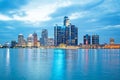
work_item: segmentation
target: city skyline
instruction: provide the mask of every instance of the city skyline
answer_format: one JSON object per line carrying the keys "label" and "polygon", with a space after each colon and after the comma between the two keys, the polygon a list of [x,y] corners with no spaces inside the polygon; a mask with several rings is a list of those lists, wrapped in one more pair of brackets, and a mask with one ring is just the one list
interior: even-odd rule
{"label": "city skyline", "polygon": [[87,34],[92,35],[96,34],[100,36],[100,43],[109,43],[109,39],[112,38],[116,39],[115,40],[115,43],[120,43],[120,13],[119,15],[120,11],[120,1],[116,0],[96,0],[98,1],[90,0],[80,0],[82,1],[76,0],[70,0],[64,1],[60,0],[56,1],[54,0],[50,1],[46,1],[36,0],[37,1],[31,0],[23,0],[22,2],[19,0],[10,1],[4,0],[0,0],[0,10],[1,8],[0,15],[0,34],[0,44],[2,44],[6,42],[10,42],[12,40],[16,40],[17,42],[17,38],[18,34],[22,33],[24,35],[25,39],[27,38],[29,34],[33,33],[35,31],[38,35],[38,39],[39,39],[43,28],[44,29],[48,29],[48,36],[52,38],[54,38],[54,26],[57,24],[62,26],[63,24],[63,17],[65,16],[69,16],[71,23],[78,27],[78,43],[83,43],[83,35]]}

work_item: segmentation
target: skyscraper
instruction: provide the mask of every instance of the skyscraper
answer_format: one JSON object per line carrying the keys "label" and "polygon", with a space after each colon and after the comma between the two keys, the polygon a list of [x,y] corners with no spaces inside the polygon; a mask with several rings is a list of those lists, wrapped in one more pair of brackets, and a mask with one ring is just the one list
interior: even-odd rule
{"label": "skyscraper", "polygon": [[64,18],[64,21],[63,26],[58,26],[57,24],[54,28],[54,37],[55,43],[54,41],[55,46],[59,46],[61,44],[65,44],[69,46],[74,46],[78,45],[78,28],[74,25],[71,24],[69,19],[66,15]]}
{"label": "skyscraper", "polygon": [[47,29],[43,29],[41,35],[41,37],[40,42],[42,46],[47,46],[48,34],[48,33]]}
{"label": "skyscraper", "polygon": [[61,44],[65,44],[66,43],[65,38],[65,26],[60,26],[56,25],[54,28],[54,44],[55,46],[59,46]]}
{"label": "skyscraper", "polygon": [[34,32],[33,35],[33,46],[36,47],[37,47],[38,38],[37,37],[37,33]]}
{"label": "skyscraper", "polygon": [[27,39],[27,45],[28,47],[32,47],[33,45],[33,36],[34,35],[30,34]]}
{"label": "skyscraper", "polygon": [[95,45],[99,45],[99,35],[92,35],[92,44]]}
{"label": "skyscraper", "polygon": [[21,34],[19,34],[18,37],[18,46],[21,47],[25,45],[26,45],[26,41],[24,40],[24,36]]}
{"label": "skyscraper", "polygon": [[83,38],[84,45],[90,45],[91,43],[91,39],[90,35],[86,34]]}
{"label": "skyscraper", "polygon": [[64,26],[68,27],[70,25],[70,21],[68,17],[66,15],[64,18]]}
{"label": "skyscraper", "polygon": [[70,31],[71,35],[70,38],[71,36],[71,45],[76,46],[78,45],[78,29],[75,25],[71,25],[71,33]]}
{"label": "skyscraper", "polygon": [[16,47],[17,43],[17,42],[13,40],[12,42],[11,40],[11,48],[12,48]]}
{"label": "skyscraper", "polygon": [[48,38],[47,42],[47,46],[54,46],[54,39],[52,38]]}
{"label": "skyscraper", "polygon": [[66,27],[66,35],[65,33],[66,37],[66,45],[77,46],[78,44],[78,28],[74,25],[68,25],[70,26]]}

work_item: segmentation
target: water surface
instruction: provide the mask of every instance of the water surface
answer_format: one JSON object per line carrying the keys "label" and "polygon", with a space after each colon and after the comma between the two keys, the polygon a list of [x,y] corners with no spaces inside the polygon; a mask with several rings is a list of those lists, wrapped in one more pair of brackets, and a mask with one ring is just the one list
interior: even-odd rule
{"label": "water surface", "polygon": [[120,80],[120,50],[118,49],[78,49],[74,50],[56,49],[24,49],[26,48],[22,49],[0,49],[0,80]]}

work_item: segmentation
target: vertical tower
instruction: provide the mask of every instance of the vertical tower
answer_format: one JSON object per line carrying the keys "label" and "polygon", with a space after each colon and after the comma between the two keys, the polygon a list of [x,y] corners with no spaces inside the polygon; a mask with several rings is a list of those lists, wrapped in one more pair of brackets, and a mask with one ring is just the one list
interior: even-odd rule
{"label": "vertical tower", "polygon": [[68,17],[66,15],[64,18],[64,26],[68,27],[70,25],[70,21]]}
{"label": "vertical tower", "polygon": [[71,36],[71,45],[76,46],[78,45],[78,29],[75,25],[71,25],[71,31],[70,34],[71,32],[70,38]]}
{"label": "vertical tower", "polygon": [[99,45],[99,35],[92,35],[92,44],[95,45]]}
{"label": "vertical tower", "polygon": [[57,26],[57,24],[54,28],[54,44],[55,46],[59,46],[61,44],[65,44],[65,27],[63,26],[64,27],[60,26]]}
{"label": "vertical tower", "polygon": [[33,45],[33,36],[34,35],[30,34],[27,39],[27,45],[28,47],[32,47]]}
{"label": "vertical tower", "polygon": [[65,44],[71,46],[77,46],[78,44],[78,28],[74,25],[70,24],[69,18],[66,16],[65,15],[64,19],[63,23],[64,21],[63,26],[58,26],[57,24],[54,28],[54,44],[55,46],[59,46],[61,44]]}
{"label": "vertical tower", "polygon": [[21,46],[22,48],[22,44],[24,43],[24,36],[21,34],[19,34],[18,37],[18,46]]}
{"label": "vertical tower", "polygon": [[37,47],[37,41],[38,41],[37,37],[37,33],[34,32],[33,35],[33,46],[36,47]]}
{"label": "vertical tower", "polygon": [[41,45],[43,46],[47,46],[48,34],[48,33],[47,29],[43,29],[41,34],[41,38],[40,42],[41,40]]}
{"label": "vertical tower", "polygon": [[77,46],[78,44],[78,28],[74,25],[68,25],[70,26],[66,27],[66,35],[65,33],[66,37],[66,45]]}
{"label": "vertical tower", "polygon": [[84,45],[90,45],[91,43],[91,39],[90,35],[86,34],[83,38]]}

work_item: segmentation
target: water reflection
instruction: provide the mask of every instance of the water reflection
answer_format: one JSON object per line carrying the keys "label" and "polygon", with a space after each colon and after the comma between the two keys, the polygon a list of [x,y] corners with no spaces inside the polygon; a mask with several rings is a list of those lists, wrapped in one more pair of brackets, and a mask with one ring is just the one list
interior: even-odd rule
{"label": "water reflection", "polygon": [[5,72],[7,76],[10,74],[10,52],[8,47],[6,50],[6,64],[5,71],[7,72]]}
{"label": "water reflection", "polygon": [[[7,77],[7,78],[7,80],[49,80],[91,80],[100,80],[101,78],[104,80],[120,80],[119,76],[120,70],[120,50],[118,49],[74,49],[76,50],[72,49],[38,49],[35,48],[31,49],[5,49],[1,50],[2,54],[0,54],[1,55],[2,55],[0,59],[0,78],[1,78],[1,76]],[[10,77],[12,78],[8,79]],[[4,79],[0,79],[2,80],[4,80]],[[4,73],[6,74],[1,74]]]}
{"label": "water reflection", "polygon": [[9,48],[7,48],[6,55],[6,65],[9,66],[10,62],[10,53]]}
{"label": "water reflection", "polygon": [[52,75],[55,75],[53,76],[52,76],[52,80],[56,79],[57,80],[58,80],[61,79],[59,80],[63,79],[65,74],[63,73],[65,73],[64,68],[65,70],[65,65],[66,63],[64,57],[65,59],[65,50],[63,49],[54,49],[54,55],[53,62],[52,71]]}

